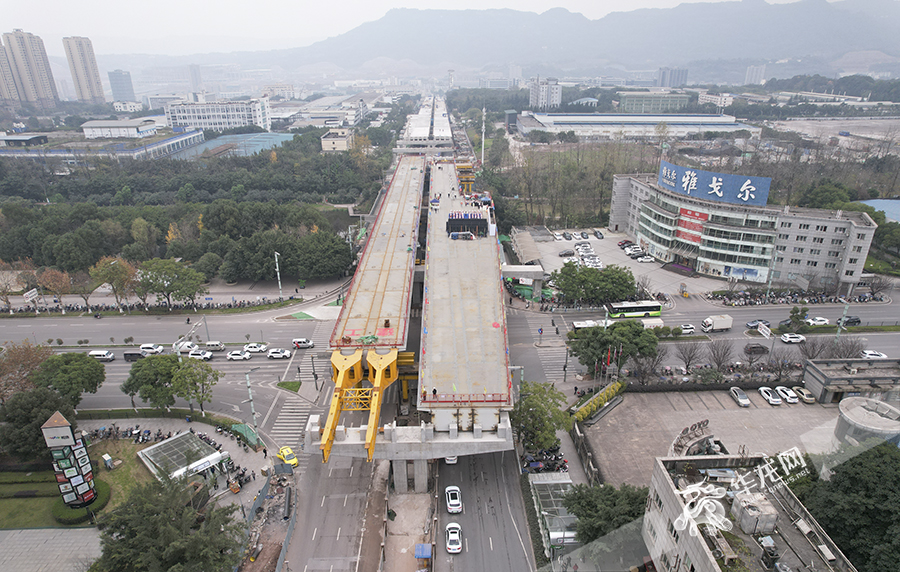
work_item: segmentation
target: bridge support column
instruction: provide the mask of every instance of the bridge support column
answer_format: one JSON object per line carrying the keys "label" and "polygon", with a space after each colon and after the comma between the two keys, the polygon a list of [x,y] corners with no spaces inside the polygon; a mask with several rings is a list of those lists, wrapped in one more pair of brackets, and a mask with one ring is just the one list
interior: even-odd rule
{"label": "bridge support column", "polygon": [[426,493],[428,489],[428,461],[423,459],[413,460],[414,472],[414,489],[416,493]]}
{"label": "bridge support column", "polygon": [[391,461],[393,472],[393,483],[395,492],[399,494],[404,494],[408,493],[408,461],[400,459]]}

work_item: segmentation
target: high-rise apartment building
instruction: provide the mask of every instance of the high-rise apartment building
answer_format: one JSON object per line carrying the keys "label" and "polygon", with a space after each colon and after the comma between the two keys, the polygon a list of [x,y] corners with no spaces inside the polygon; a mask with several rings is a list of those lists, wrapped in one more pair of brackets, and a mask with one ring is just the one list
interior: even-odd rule
{"label": "high-rise apartment building", "polygon": [[756,85],[763,84],[765,80],[765,73],[766,66],[764,64],[757,66],[748,66],[746,71],[744,85]]}
{"label": "high-rise apartment building", "polygon": [[532,79],[530,83],[530,89],[529,106],[533,109],[546,109],[561,106],[561,87],[556,79],[552,78],[542,79],[538,77]]}
{"label": "high-rise apartment building", "polygon": [[63,43],[70,70],[72,75],[78,100],[85,103],[100,104],[105,103],[104,95],[96,60],[90,38],[76,37],[63,37]]}
{"label": "high-rise apartment building", "polygon": [[112,93],[113,101],[126,102],[133,102],[137,101],[134,91],[130,72],[121,70],[115,70],[108,72]]}
{"label": "high-rise apartment building", "polygon": [[658,71],[657,87],[676,87],[684,85],[687,83],[688,69],[684,68],[674,68],[662,67]]}
{"label": "high-rise apartment building", "polygon": [[2,81],[4,88],[0,88],[10,100],[25,103],[32,103],[44,109],[52,109],[56,107],[59,99],[42,38],[15,28],[12,33],[4,33],[2,39],[5,58],[5,62],[0,61],[0,72],[3,76]]}

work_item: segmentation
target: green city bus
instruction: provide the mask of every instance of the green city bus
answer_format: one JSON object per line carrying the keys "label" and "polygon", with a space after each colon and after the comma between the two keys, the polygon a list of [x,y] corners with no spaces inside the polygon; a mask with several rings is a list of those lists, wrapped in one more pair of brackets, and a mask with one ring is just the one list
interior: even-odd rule
{"label": "green city bus", "polygon": [[607,303],[608,314],[610,318],[630,318],[659,317],[661,314],[661,303],[653,300],[643,300],[645,301]]}

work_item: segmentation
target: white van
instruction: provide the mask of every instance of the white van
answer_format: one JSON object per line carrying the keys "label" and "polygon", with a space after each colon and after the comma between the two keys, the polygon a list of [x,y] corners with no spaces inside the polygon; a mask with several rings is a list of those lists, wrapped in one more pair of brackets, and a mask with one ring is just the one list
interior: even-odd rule
{"label": "white van", "polygon": [[220,341],[209,341],[204,344],[204,349],[210,351],[225,351],[225,345]]}
{"label": "white van", "polygon": [[89,352],[89,356],[96,359],[100,361],[112,361],[116,358],[112,351],[106,350],[94,350]]}

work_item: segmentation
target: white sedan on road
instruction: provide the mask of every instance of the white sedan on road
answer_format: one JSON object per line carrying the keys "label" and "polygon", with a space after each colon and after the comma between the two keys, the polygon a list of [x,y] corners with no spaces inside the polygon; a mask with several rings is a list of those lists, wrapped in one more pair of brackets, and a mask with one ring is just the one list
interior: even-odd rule
{"label": "white sedan on road", "polygon": [[291,354],[289,350],[278,348],[274,348],[269,350],[267,355],[268,359],[285,359],[290,358]]}
{"label": "white sedan on road", "polygon": [[462,549],[461,527],[458,523],[452,522],[447,524],[445,529],[446,539],[446,548],[447,552],[453,554],[460,553]]}
{"label": "white sedan on road", "polygon": [[234,350],[236,351],[229,352],[226,357],[228,361],[247,360],[252,359],[252,355],[250,352],[239,350]]}
{"label": "white sedan on road", "polygon": [[784,333],[780,338],[783,343],[790,343],[788,344],[794,343],[794,344],[798,343],[802,343],[806,341],[805,337],[799,334],[793,333]]}
{"label": "white sedan on road", "polygon": [[263,353],[267,351],[268,347],[265,343],[249,343],[244,346],[244,351],[254,353]]}
{"label": "white sedan on road", "polygon": [[804,320],[806,324],[812,326],[829,325],[829,319],[822,317],[815,317],[811,318]]}
{"label": "white sedan on road", "polygon": [[862,359],[886,359],[889,357],[885,354],[874,350],[862,350],[858,356]]}

